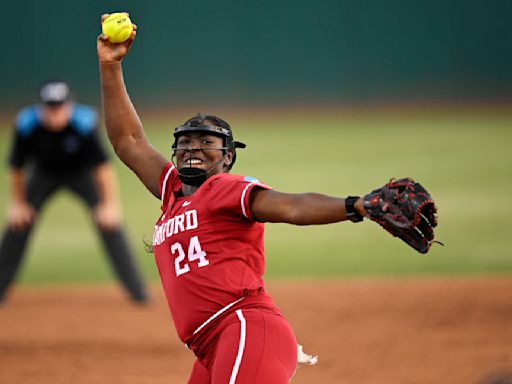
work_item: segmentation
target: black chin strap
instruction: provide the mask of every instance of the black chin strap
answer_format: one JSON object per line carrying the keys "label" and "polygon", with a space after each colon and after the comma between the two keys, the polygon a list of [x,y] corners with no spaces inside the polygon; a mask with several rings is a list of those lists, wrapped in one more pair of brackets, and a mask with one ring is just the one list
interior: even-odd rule
{"label": "black chin strap", "polygon": [[[190,155],[189,162],[189,166],[187,167],[184,166],[178,169],[178,173],[181,183],[197,187],[203,184],[206,180],[208,176],[219,164],[225,160],[226,155],[224,155],[221,160],[220,160],[207,170],[196,168],[191,166],[192,157]],[[222,150],[224,148],[217,148]],[[189,152],[193,152],[190,149]]]}

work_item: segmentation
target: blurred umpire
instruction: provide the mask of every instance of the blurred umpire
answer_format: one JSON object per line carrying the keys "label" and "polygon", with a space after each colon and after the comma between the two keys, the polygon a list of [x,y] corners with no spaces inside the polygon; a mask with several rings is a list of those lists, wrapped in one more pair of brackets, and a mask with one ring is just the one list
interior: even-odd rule
{"label": "blurred umpire", "polygon": [[25,108],[18,114],[15,124],[15,131],[9,159],[10,171],[10,193],[11,199],[8,209],[8,224],[0,241],[0,302],[4,300],[7,291],[19,267],[32,229],[39,213],[45,203],[56,191],[63,187],[67,188],[87,204],[113,268],[133,301],[142,303],[147,300],[146,290],[131,250],[127,243],[121,225],[121,214],[116,192],[115,176],[98,136],[98,117],[96,111],[90,107],[72,102],[68,84],[61,81],[52,81],[44,84],[39,90],[39,103]]}

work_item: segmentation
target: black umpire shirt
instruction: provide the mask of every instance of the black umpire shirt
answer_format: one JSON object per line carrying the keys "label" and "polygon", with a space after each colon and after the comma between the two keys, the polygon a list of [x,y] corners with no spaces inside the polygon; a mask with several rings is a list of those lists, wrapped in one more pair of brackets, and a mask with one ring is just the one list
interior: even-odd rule
{"label": "black umpire shirt", "polygon": [[40,120],[40,106],[36,105],[29,106],[21,111],[16,118],[14,139],[9,158],[9,164],[12,168],[19,169],[23,167],[27,161],[32,161],[36,169],[52,175],[62,175],[79,172],[96,166],[106,161],[108,157],[98,137],[98,116],[93,108],[84,105],[73,103],[70,121],[62,131],[54,132],[45,129]]}

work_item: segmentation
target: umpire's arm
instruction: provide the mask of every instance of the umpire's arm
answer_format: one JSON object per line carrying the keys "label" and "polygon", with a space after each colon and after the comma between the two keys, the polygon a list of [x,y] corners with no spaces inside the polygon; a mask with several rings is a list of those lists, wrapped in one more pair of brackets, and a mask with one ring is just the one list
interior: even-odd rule
{"label": "umpire's arm", "polygon": [[28,203],[26,195],[26,185],[24,165],[26,160],[29,155],[29,144],[26,138],[21,135],[18,130],[17,124],[15,127],[13,139],[8,160],[9,164],[9,184],[10,200],[7,209],[7,214],[8,226],[15,231],[23,231],[34,222],[36,215],[35,209]]}

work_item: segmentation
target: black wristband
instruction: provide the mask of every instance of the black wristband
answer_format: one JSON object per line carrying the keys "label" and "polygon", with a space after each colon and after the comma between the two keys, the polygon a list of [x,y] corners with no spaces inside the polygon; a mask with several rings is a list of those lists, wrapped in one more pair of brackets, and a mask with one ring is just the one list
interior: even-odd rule
{"label": "black wristband", "polygon": [[346,217],[354,223],[363,221],[364,217],[357,212],[354,206],[355,202],[361,197],[357,196],[348,196],[345,200]]}

